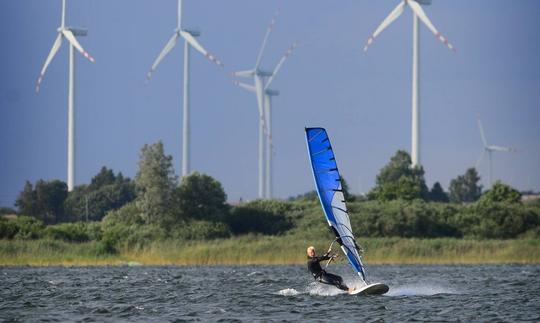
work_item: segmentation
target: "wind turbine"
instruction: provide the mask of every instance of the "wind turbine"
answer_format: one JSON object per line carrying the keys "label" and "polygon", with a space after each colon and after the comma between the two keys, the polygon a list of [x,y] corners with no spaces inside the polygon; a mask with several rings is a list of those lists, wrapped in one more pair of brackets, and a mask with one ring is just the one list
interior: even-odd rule
{"label": "wind turbine", "polygon": [[66,1],[62,0],[61,24],[57,31],[57,36],[41,70],[40,74],[37,81],[36,92],[39,92],[46,70],[54,57],[60,48],[64,37],[69,43],[69,69],[68,92],[68,170],[67,179],[68,191],[72,191],[75,183],[75,108],[74,104],[75,100],[75,57],[74,50],[78,51],[93,64],[95,59],[87,53],[78,42],[75,36],[86,36],[88,30],[66,26],[65,24]]}
{"label": "wind turbine", "polygon": [[156,59],[147,75],[147,83],[158,65],[163,59],[175,46],[179,38],[184,38],[183,83],[183,130],[181,175],[184,177],[190,173],[190,137],[189,108],[189,78],[190,68],[189,70],[190,47],[192,47],[208,59],[220,67],[224,66],[218,58],[207,51],[195,38],[200,36],[200,31],[186,29],[182,27],[182,0],[178,0],[177,15],[177,26],[172,36],[160,53]]}
{"label": "wind turbine", "polygon": [[266,194],[266,198],[272,199],[273,195],[273,179],[272,175],[273,171],[273,160],[272,131],[272,97],[279,95],[279,91],[270,89],[269,86],[273,81],[287,58],[291,55],[293,51],[297,46],[297,42],[294,42],[281,58],[276,66],[273,71],[272,74],[265,84],[265,116],[267,121],[268,129],[268,138],[266,148],[266,182],[265,180],[266,188],[265,187]]}
{"label": "wind turbine", "polygon": [[[270,34],[272,30],[279,12],[277,12],[272,19],[264,37],[263,42],[259,51],[255,65],[253,69],[233,73],[233,76],[242,77],[253,77],[254,81],[253,85],[244,83],[238,81],[234,81],[235,84],[244,89],[256,94],[259,116],[259,146],[258,150],[259,156],[259,177],[258,194],[259,198],[272,198],[272,149],[271,118],[271,97],[280,94],[275,90],[269,89],[269,86],[272,82],[285,61],[290,55],[297,45],[295,42],[281,58],[272,72],[265,71],[260,68],[262,57]],[[265,135],[266,137],[266,169],[265,166]]]}
{"label": "wind turbine", "polygon": [[492,152],[496,151],[501,152],[513,152],[517,151],[513,148],[499,146],[493,145],[488,145],[485,135],[483,127],[479,118],[478,120],[478,124],[482,141],[484,146],[484,149],[480,157],[477,161],[475,168],[478,169],[479,165],[483,159],[486,153],[488,154],[488,177],[489,185],[492,186]]}
{"label": "wind turbine", "polygon": [[363,51],[366,52],[369,46],[380,33],[402,14],[407,5],[413,12],[413,66],[412,89],[412,133],[411,156],[413,167],[421,165],[420,150],[420,117],[419,94],[419,37],[418,20],[420,19],[433,34],[451,50],[455,50],[452,44],[436,29],[423,10],[420,5],[427,5],[431,4],[431,0],[402,0],[383,21],[368,39]]}

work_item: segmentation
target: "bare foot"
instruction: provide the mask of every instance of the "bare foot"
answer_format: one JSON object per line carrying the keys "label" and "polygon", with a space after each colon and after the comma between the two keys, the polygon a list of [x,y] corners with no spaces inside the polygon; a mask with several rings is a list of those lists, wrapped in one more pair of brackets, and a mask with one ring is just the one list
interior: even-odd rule
{"label": "bare foot", "polygon": [[351,293],[357,289],[354,287],[349,287],[348,289],[348,293]]}

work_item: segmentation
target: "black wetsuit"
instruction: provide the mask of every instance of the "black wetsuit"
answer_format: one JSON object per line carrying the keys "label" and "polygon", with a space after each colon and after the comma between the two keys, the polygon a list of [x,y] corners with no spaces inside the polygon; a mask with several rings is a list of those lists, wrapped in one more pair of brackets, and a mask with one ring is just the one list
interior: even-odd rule
{"label": "black wetsuit", "polygon": [[307,265],[309,270],[313,276],[315,280],[325,284],[333,285],[342,290],[348,291],[348,287],[343,283],[342,277],[329,273],[322,269],[320,262],[321,261],[329,260],[331,257],[326,254],[320,257],[314,256],[316,257],[308,257]]}

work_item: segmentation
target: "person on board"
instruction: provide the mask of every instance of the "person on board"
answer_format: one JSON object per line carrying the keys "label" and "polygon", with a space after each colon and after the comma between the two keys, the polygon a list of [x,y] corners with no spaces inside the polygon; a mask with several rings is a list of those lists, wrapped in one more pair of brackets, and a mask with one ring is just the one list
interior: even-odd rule
{"label": "person on board", "polygon": [[307,265],[309,270],[313,276],[315,280],[321,283],[326,284],[333,285],[340,289],[348,292],[352,292],[355,288],[350,288],[343,283],[343,278],[335,274],[327,273],[321,266],[319,262],[332,259],[338,256],[336,255],[330,255],[331,250],[329,249],[323,256],[317,257],[316,254],[315,249],[312,245],[307,248]]}

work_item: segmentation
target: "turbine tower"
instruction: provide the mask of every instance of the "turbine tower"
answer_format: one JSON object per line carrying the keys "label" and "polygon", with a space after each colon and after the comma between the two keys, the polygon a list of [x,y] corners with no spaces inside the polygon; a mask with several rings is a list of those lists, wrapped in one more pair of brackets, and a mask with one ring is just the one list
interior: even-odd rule
{"label": "turbine tower", "polygon": [[493,145],[488,145],[485,135],[483,127],[479,118],[478,120],[478,124],[482,141],[484,148],[480,157],[477,161],[475,168],[478,169],[478,167],[482,161],[486,153],[488,154],[488,180],[490,187],[492,184],[492,152],[496,151],[501,152],[513,152],[517,151],[514,148],[504,147]]}
{"label": "turbine tower", "polygon": [[[244,83],[238,81],[234,81],[235,84],[244,89],[256,94],[259,116],[259,146],[258,150],[259,160],[259,171],[258,198],[272,198],[272,155],[273,147],[270,123],[271,121],[271,96],[279,95],[279,91],[270,90],[269,86],[272,82],[285,61],[290,55],[297,45],[296,41],[281,58],[272,72],[265,71],[260,68],[261,60],[270,34],[272,30],[279,12],[277,12],[274,16],[266,32],[253,69],[231,73],[233,76],[242,77],[253,77],[254,81],[253,85]],[[265,149],[266,151],[266,161],[265,158]]]}
{"label": "turbine tower", "polygon": [[364,48],[364,53],[379,34],[403,13],[405,6],[408,6],[413,11],[413,49],[412,104],[412,135],[411,152],[412,166],[421,166],[420,143],[420,116],[419,93],[419,37],[418,20],[425,24],[428,29],[442,42],[451,50],[455,49],[442,34],[436,29],[423,10],[420,5],[429,5],[432,0],[402,0],[394,9],[383,21],[369,38]]}
{"label": "turbine tower", "polygon": [[[265,197],[269,199],[273,198],[273,180],[272,176],[273,170],[273,146],[271,145],[272,135],[272,97],[279,95],[279,91],[271,89],[266,89],[264,98],[265,108],[265,117],[267,121],[268,129],[268,136],[269,140],[266,141],[266,147],[265,188]],[[267,88],[269,84],[268,82],[266,88]]]}
{"label": "turbine tower", "polygon": [[190,48],[192,47],[208,59],[216,64],[220,67],[224,67],[219,59],[202,47],[202,45],[194,38],[200,36],[200,31],[186,29],[182,27],[182,0],[178,0],[177,15],[177,26],[172,36],[160,53],[156,59],[147,75],[147,83],[159,64],[163,59],[175,46],[179,38],[184,38],[183,83],[183,119],[182,153],[181,176],[184,177],[190,173],[190,140],[189,103],[189,93],[190,89],[189,85],[190,67],[189,63],[190,55]]}
{"label": "turbine tower", "polygon": [[37,81],[36,92],[39,92],[41,84],[47,69],[52,60],[60,48],[64,37],[69,43],[69,69],[68,92],[68,164],[67,179],[68,191],[72,191],[75,184],[75,57],[74,50],[78,51],[93,64],[95,59],[87,53],[78,42],[75,36],[86,36],[88,30],[66,26],[65,25],[66,0],[62,0],[61,24],[57,31],[57,36],[41,70],[40,74]]}

